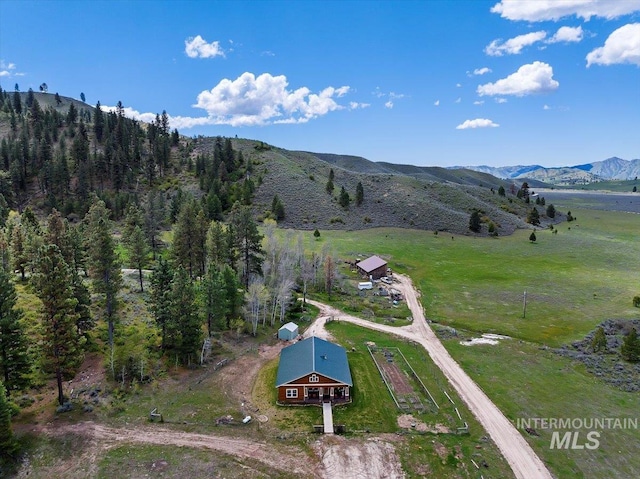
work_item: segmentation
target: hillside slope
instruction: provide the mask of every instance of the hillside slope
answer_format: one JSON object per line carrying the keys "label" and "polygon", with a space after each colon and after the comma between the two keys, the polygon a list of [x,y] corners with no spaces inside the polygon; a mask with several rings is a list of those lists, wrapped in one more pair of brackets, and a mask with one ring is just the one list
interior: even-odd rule
{"label": "hillside slope", "polygon": [[[179,191],[188,192],[207,205],[208,218],[222,219],[236,200],[251,204],[258,220],[270,217],[274,198],[278,196],[284,206],[285,216],[278,221],[282,227],[300,229],[358,229],[378,227],[401,227],[469,234],[469,217],[474,210],[480,211],[482,219],[481,234],[489,234],[489,225],[499,234],[506,235],[526,225],[523,220],[532,207],[516,197],[512,180],[501,180],[486,173],[466,170],[372,162],[362,157],[286,150],[248,139],[203,137],[189,138],[163,132],[162,125],[147,125],[129,120],[114,113],[103,114],[104,138],[98,139],[94,123],[97,110],[74,99],[47,94],[33,93],[39,107],[14,117],[11,105],[13,94],[6,95],[0,113],[0,136],[5,159],[8,195],[13,190],[13,207],[28,205],[46,215],[54,206],[66,214],[84,214],[91,191],[96,191],[114,211],[114,219],[120,220],[129,202],[147,203],[147,193],[153,189],[162,191],[166,201],[173,201]],[[343,187],[352,200],[349,206],[341,205],[339,199]],[[359,206],[355,202],[358,183],[363,186],[364,200]],[[335,175],[333,191],[327,192],[327,183],[332,169]],[[66,114],[72,103],[80,119],[76,121]],[[217,212],[212,197],[216,195],[222,209]],[[510,193],[503,197],[498,194],[500,186]],[[26,104],[26,94],[19,95]],[[67,149],[61,146],[66,137]]]}
{"label": "hillside slope", "polygon": [[[360,157],[310,153],[277,148],[261,149],[257,141],[234,138],[232,146],[253,162],[253,177],[259,185],[255,193],[254,208],[259,217],[269,212],[275,194],[285,205],[285,218],[278,222],[283,227],[301,229],[344,229],[353,230],[383,226],[411,228],[467,234],[470,214],[475,209],[480,210],[486,219],[481,233],[487,234],[489,220],[496,225],[500,234],[511,234],[515,229],[527,226],[522,219],[530,207],[513,196],[501,198],[496,191],[504,182],[489,175],[461,170],[454,171],[441,168],[428,168],[372,162]],[[212,139],[199,139],[194,146],[194,153],[210,151]],[[343,186],[353,200],[348,208],[343,208],[337,200]],[[358,182],[363,184],[364,200],[361,206],[355,206],[355,193]],[[331,168],[334,172],[334,191],[330,194],[325,191]]]}

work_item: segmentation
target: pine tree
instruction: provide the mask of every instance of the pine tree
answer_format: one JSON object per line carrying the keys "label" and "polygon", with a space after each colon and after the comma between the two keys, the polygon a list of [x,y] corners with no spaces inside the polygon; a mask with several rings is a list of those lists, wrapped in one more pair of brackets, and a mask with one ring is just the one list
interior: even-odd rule
{"label": "pine tree", "polygon": [[275,195],[272,201],[271,211],[274,216],[276,220],[280,220],[284,219],[285,215],[284,205],[278,196],[279,195]]}
{"label": "pine tree", "polygon": [[238,317],[243,301],[243,294],[241,291],[241,285],[235,272],[231,267],[225,266],[222,271],[224,283],[225,296],[227,309],[227,328],[230,328],[232,319]]}
{"label": "pine tree", "polygon": [[26,237],[23,226],[20,224],[16,224],[13,228],[11,235],[11,255],[13,268],[19,270],[21,275],[21,280],[25,281],[25,272],[29,259],[27,252]]}
{"label": "pine tree", "polygon": [[178,335],[177,349],[181,362],[186,365],[190,365],[196,357],[201,344],[202,332],[200,320],[197,307],[195,289],[187,271],[180,266],[175,273],[173,278],[171,294],[172,298],[171,305],[171,311],[174,318],[176,318],[176,327]]}
{"label": "pine tree", "polygon": [[32,88],[29,88],[28,92],[26,97],[25,104],[28,109],[31,108],[32,105],[34,100],[34,92]]}
{"label": "pine tree", "polygon": [[481,219],[479,211],[475,210],[471,213],[469,223],[469,229],[474,232],[478,233],[481,229]]}
{"label": "pine tree", "polygon": [[184,202],[177,219],[175,227],[172,248],[172,253],[177,265],[183,266],[188,271],[191,278],[203,275],[206,261],[206,231],[207,223],[204,218],[204,215],[198,203],[192,197],[190,199]]}
{"label": "pine tree", "polygon": [[155,259],[158,251],[158,238],[165,214],[161,195],[156,194],[156,190],[151,190],[148,195],[147,200],[147,204],[145,210],[145,232],[149,241],[153,255],[153,259]]}
{"label": "pine tree", "polygon": [[527,222],[533,225],[540,225],[539,213],[536,207],[533,207],[532,209],[527,216]]}
{"label": "pine tree", "polygon": [[55,373],[58,387],[58,401],[61,406],[64,402],[62,380],[72,378],[82,361],[82,354],[78,339],[76,324],[77,316],[75,309],[78,301],[73,296],[71,271],[64,260],[58,247],[54,245],[46,245],[40,249],[36,263],[36,273],[31,277],[36,293],[42,302],[41,314],[43,330],[43,352],[47,365],[47,369]]}
{"label": "pine tree", "polygon": [[100,102],[98,101],[95,108],[94,121],[94,131],[96,140],[98,143],[102,143],[104,128],[104,116],[102,111]]}
{"label": "pine tree", "polygon": [[506,195],[505,189],[504,186],[501,185],[498,190],[499,197],[500,196],[505,197]]}
{"label": "pine tree", "polygon": [[131,263],[139,272],[139,276],[140,292],[144,292],[142,269],[146,266],[148,251],[145,235],[140,226],[135,226],[135,227],[132,233],[126,240],[126,245],[129,251],[129,255]]}
{"label": "pine tree", "polygon": [[326,189],[327,193],[331,194],[333,192],[334,188],[334,178],[335,174],[333,169],[330,169],[329,178],[329,179],[326,185]]}
{"label": "pine tree", "polygon": [[532,232],[529,237],[529,241],[533,243],[536,242],[537,238],[535,234],[535,232]]}
{"label": "pine tree", "polygon": [[30,370],[30,363],[27,351],[27,339],[22,325],[20,321],[23,314],[21,310],[16,308],[17,295],[9,274],[4,268],[0,268],[0,372],[8,393],[14,390],[24,389],[29,383],[28,374]]}
{"label": "pine tree", "polygon": [[156,266],[151,276],[151,284],[150,307],[157,325],[160,328],[162,341],[161,347],[164,351],[168,346],[167,330],[171,328],[171,324],[174,319],[172,315],[171,306],[171,287],[173,276],[173,272],[168,262],[160,257]]}
{"label": "pine tree", "polygon": [[88,272],[91,279],[94,291],[105,296],[105,314],[108,324],[109,346],[113,346],[114,330],[114,323],[116,319],[117,303],[117,294],[122,284],[121,270],[113,238],[111,234],[112,229],[108,211],[103,201],[95,199],[84,219],[86,227],[85,243],[88,255]]}
{"label": "pine tree", "polygon": [[598,327],[596,330],[591,342],[592,350],[595,352],[602,351],[600,350],[606,351],[607,347],[607,342],[605,333],[603,327]]}
{"label": "pine tree", "polygon": [[13,109],[17,115],[21,115],[22,113],[22,105],[21,98],[20,94],[18,90],[16,90],[13,95]]}
{"label": "pine tree", "polygon": [[342,188],[341,186],[341,190],[339,198],[339,204],[344,208],[348,208],[349,205],[351,200],[349,195],[348,193],[343,186]]}
{"label": "pine tree", "polygon": [[549,218],[555,218],[556,211],[554,206],[553,204],[549,204],[546,209],[546,213]]}
{"label": "pine tree", "polygon": [[630,332],[626,335],[621,346],[620,352],[622,357],[626,360],[630,362],[636,362],[640,361],[640,339],[638,336],[637,330],[633,326]]}
{"label": "pine tree", "polygon": [[243,206],[236,203],[231,212],[231,222],[234,244],[234,248],[237,252],[241,262],[241,275],[243,287],[248,288],[250,277],[255,274],[262,275],[262,265],[264,258],[264,252],[261,244],[263,237],[259,232],[256,224],[252,217],[251,208],[247,206]]}
{"label": "pine tree", "polygon": [[225,326],[228,313],[228,301],[226,297],[226,293],[223,273],[216,266],[210,266],[205,276],[202,281],[200,291],[200,301],[202,305],[203,312],[207,322],[207,326],[208,336],[211,337],[214,329],[220,330]]}
{"label": "pine tree", "polygon": [[224,227],[223,224],[217,221],[211,221],[207,234],[207,240],[206,245],[209,268],[213,267],[222,268],[222,266],[226,264],[229,257],[227,232]]}
{"label": "pine tree", "polygon": [[71,125],[75,124],[76,120],[77,120],[78,114],[77,110],[73,102],[71,102],[67,114],[66,120],[67,126],[71,126]]}
{"label": "pine tree", "polygon": [[[0,380],[0,459],[11,460],[17,451],[17,444],[13,435],[11,424],[11,410],[8,403],[4,385]],[[0,473],[2,470],[0,464]]]}
{"label": "pine tree", "polygon": [[356,196],[355,203],[356,201],[356,206],[361,206],[363,202],[364,198],[364,193],[363,186],[361,182],[358,182],[356,189]]}

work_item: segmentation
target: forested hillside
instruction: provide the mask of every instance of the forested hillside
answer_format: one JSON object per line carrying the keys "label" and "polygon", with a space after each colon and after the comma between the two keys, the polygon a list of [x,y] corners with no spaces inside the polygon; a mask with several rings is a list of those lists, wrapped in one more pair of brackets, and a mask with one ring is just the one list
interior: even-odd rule
{"label": "forested hillside", "polygon": [[14,450],[8,411],[34,403],[33,388],[55,388],[60,413],[75,407],[65,383],[77,375],[87,356],[99,357],[118,395],[159,378],[169,365],[191,367],[201,362],[209,349],[224,348],[225,338],[273,332],[280,323],[303,314],[293,291],[328,295],[345,288],[329,243],[316,252],[305,251],[303,233],[276,234],[276,226],[314,231],[316,238],[327,228],[357,229],[378,226],[393,226],[492,236],[511,233],[515,228],[555,222],[562,216],[532,193],[526,185],[507,184],[487,175],[374,163],[364,159],[288,151],[257,141],[234,138],[188,138],[169,128],[169,116],[162,111],[150,125],[126,118],[121,102],[111,112],[56,94],[0,90],[0,400],[0,439],[3,452]]}

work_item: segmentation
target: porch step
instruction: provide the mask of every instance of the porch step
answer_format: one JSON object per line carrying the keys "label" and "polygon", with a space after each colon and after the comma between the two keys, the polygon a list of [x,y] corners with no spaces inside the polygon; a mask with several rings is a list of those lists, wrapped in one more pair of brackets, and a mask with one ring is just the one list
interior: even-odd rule
{"label": "porch step", "polygon": [[323,402],[323,412],[324,434],[334,434],[333,421],[332,410],[332,406],[331,402]]}

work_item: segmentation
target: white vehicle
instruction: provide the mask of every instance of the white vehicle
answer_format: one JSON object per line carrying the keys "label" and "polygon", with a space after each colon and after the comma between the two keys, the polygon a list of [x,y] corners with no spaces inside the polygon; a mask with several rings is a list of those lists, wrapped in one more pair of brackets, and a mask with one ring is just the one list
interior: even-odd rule
{"label": "white vehicle", "polygon": [[372,289],[373,289],[373,284],[370,280],[369,282],[359,282],[358,287],[359,290]]}

